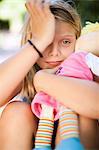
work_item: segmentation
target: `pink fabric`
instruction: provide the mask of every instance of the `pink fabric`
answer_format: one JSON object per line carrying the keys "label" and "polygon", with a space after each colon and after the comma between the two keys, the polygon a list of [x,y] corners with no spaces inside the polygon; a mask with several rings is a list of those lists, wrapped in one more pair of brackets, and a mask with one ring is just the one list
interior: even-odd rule
{"label": "pink fabric", "polygon": [[64,76],[72,77],[77,78],[89,80],[93,80],[93,76],[91,71],[89,67],[87,66],[85,58],[88,53],[86,52],[76,52],[78,53],[74,53],[69,56],[66,60],[64,60],[60,67],[61,67],[60,70],[61,71],[57,73],[56,71],[56,73],[57,75]]}
{"label": "pink fabric", "polygon": [[34,114],[39,118],[40,116],[41,109],[41,105],[44,104],[51,106],[54,108],[54,117],[55,115],[54,120],[57,120],[59,118],[58,109],[59,104],[60,103],[56,102],[56,100],[47,94],[44,93],[44,92],[40,92],[36,94],[31,104],[31,107]]}
{"label": "pink fabric", "polygon": [[[63,76],[65,76],[77,78],[89,80],[93,80],[93,76],[91,72],[86,63],[86,62],[85,58],[88,53],[86,52],[76,52],[78,53],[74,53],[71,55],[65,60],[63,62],[60,66],[56,73],[56,75]],[[44,93],[44,92],[40,92],[36,94],[32,102],[31,107],[34,114],[39,118],[40,116],[41,109],[41,105],[44,104],[52,106],[54,109],[55,115],[54,113],[55,117],[55,119],[56,121],[59,117],[58,111],[59,103],[54,99],[50,96]]]}

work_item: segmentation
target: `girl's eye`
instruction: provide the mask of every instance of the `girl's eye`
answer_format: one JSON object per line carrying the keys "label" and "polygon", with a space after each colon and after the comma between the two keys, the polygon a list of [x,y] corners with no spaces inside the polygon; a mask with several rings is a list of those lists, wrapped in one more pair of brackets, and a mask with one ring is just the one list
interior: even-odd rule
{"label": "girl's eye", "polygon": [[68,40],[64,40],[66,39],[62,40],[62,45],[66,45],[70,44],[70,41]]}

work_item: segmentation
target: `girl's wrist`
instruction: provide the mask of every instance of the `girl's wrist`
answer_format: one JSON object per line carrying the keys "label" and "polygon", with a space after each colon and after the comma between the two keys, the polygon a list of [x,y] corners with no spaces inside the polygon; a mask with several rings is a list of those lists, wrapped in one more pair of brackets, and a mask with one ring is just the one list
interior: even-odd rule
{"label": "girl's wrist", "polygon": [[45,42],[41,41],[37,41],[33,39],[31,39],[32,43],[33,43],[40,53],[43,53],[47,46],[48,46]]}
{"label": "girl's wrist", "polygon": [[32,47],[38,54],[40,57],[43,57],[42,53],[40,52],[32,42],[31,40],[28,40],[28,42]]}

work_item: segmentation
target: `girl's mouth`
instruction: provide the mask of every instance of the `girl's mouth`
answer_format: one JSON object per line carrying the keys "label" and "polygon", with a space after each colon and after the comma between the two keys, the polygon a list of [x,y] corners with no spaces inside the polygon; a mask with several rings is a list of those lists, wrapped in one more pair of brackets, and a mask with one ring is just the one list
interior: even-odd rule
{"label": "girl's mouth", "polygon": [[47,63],[47,64],[55,66],[59,65],[62,61],[50,61],[45,63]]}

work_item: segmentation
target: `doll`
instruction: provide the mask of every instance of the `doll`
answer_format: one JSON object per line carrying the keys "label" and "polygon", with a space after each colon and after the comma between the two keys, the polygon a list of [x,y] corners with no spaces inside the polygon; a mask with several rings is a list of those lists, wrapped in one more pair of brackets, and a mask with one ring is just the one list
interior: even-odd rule
{"label": "doll", "polygon": [[[57,145],[56,150],[63,150],[67,149],[72,150],[84,150],[84,148],[80,141],[79,135],[78,122],[78,117],[76,113],[72,110],[68,108],[67,108],[58,102],[52,97],[42,92],[38,92],[40,93],[37,93],[33,100],[31,105],[32,109],[36,116],[40,118],[39,124],[36,136],[35,149],[46,150],[51,149],[51,139],[53,132],[53,128],[54,120],[60,119],[59,120],[59,124],[61,139],[62,139],[58,146]],[[82,29],[82,34],[78,39],[76,43],[75,52],[70,55],[67,59],[62,62],[59,68],[56,72],[55,74],[59,76],[65,76],[83,79],[92,81],[93,79],[93,75],[99,76],[99,67],[97,67],[99,64],[99,58],[96,56],[99,56],[98,47],[99,49],[99,23],[89,23]]]}

